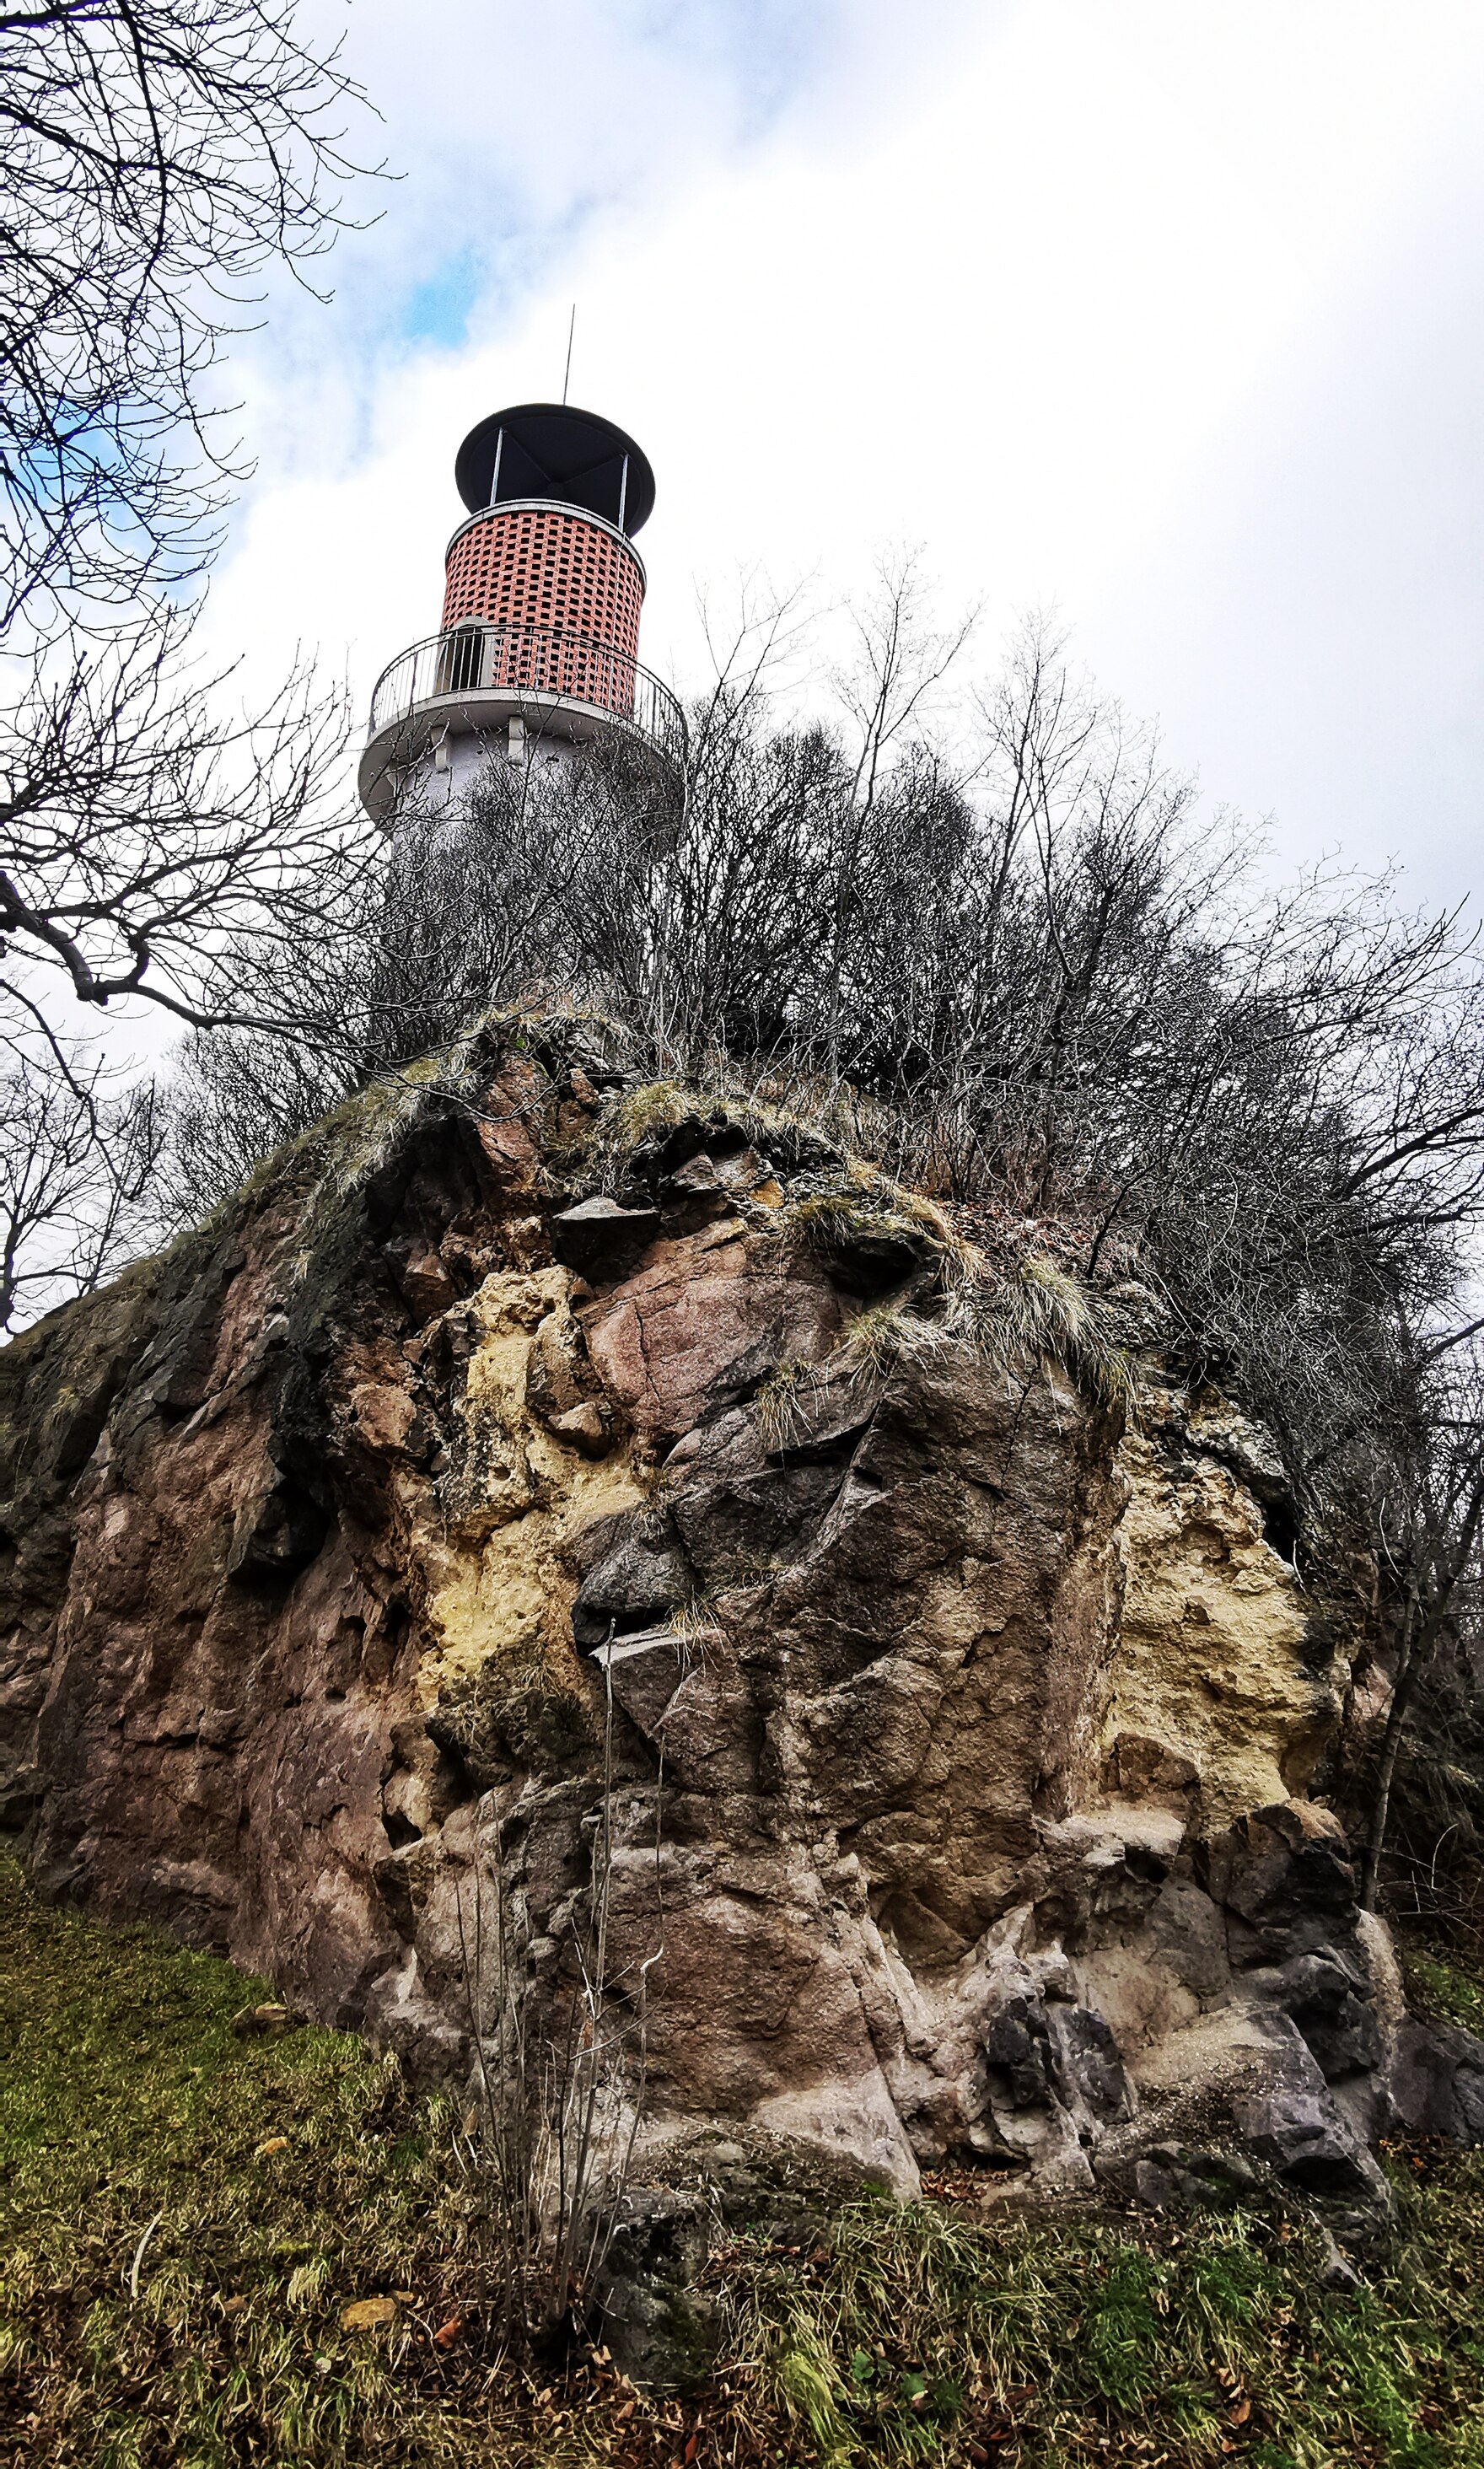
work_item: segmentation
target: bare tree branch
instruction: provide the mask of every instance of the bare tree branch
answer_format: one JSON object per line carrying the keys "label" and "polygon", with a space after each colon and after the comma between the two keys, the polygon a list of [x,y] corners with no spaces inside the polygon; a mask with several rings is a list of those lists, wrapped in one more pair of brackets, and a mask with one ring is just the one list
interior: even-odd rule
{"label": "bare tree branch", "polygon": [[34,1051],[0,1077],[0,1330],[77,1294],[90,1292],[125,1259],[152,1216],[151,1189],[165,1129],[151,1082],[116,1094],[101,1061],[73,1052],[59,1069]]}
{"label": "bare tree branch", "polygon": [[306,277],[341,227],[340,192],[355,169],[344,150],[342,123],[364,104],[336,58],[299,41],[292,0],[54,0],[0,16],[0,617],[1,634],[23,610],[47,634],[57,608],[133,603],[142,585],[177,586],[210,561],[226,495],[244,472],[236,447],[220,435],[224,411],[214,378],[222,342],[251,316],[265,271],[278,262]]}

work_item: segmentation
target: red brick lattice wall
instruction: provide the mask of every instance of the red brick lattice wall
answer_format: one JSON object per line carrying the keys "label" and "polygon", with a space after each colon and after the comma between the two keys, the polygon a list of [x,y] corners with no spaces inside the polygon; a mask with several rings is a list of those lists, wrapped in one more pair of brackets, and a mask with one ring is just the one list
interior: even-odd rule
{"label": "red brick lattice wall", "polygon": [[[497,637],[488,684],[567,694],[617,710],[631,711],[643,583],[638,562],[616,536],[559,507],[498,509],[458,534],[448,554],[443,628],[472,621],[536,630],[531,636]],[[585,639],[594,650],[549,639],[554,632]]]}

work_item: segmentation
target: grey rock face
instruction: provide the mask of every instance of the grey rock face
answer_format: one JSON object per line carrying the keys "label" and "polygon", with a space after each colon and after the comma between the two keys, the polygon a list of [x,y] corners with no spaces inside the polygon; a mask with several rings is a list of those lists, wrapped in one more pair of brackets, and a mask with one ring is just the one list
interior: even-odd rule
{"label": "grey rock face", "polygon": [[1403,2021],[1396,2037],[1388,2079],[1389,2097],[1397,2122],[1412,2133],[1445,2136],[1472,2146],[1484,2141],[1484,2042],[1458,2026],[1410,2018]]}
{"label": "grey rock face", "polygon": [[1255,2157],[1270,2165],[1280,2180],[1304,2193],[1383,2208],[1387,2202],[1385,2181],[1376,2161],[1327,2092],[1323,2075],[1295,2029],[1274,2020],[1266,2077],[1252,2092],[1238,2096],[1234,2117],[1243,2140]]}

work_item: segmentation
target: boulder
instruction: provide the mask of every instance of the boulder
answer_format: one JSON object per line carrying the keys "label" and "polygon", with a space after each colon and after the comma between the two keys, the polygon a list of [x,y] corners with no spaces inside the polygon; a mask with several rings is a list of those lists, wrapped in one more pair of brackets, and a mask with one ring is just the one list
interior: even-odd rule
{"label": "boulder", "polygon": [[587,1279],[607,1280],[623,1276],[660,1233],[660,1212],[650,1208],[625,1208],[610,1196],[596,1196],[554,1214],[549,1235],[556,1257]]}

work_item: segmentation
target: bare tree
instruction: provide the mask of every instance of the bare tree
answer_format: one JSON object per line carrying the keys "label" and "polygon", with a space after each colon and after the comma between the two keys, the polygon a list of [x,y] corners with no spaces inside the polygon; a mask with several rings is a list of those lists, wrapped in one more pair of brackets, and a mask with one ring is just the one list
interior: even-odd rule
{"label": "bare tree", "polygon": [[151,1082],[113,1095],[100,1061],[65,1070],[34,1056],[26,1069],[0,1076],[0,1104],[7,1129],[0,1146],[0,1330],[9,1330],[20,1311],[33,1318],[52,1303],[91,1291],[126,1258],[153,1213],[151,1190],[164,1131]]}
{"label": "bare tree", "polygon": [[[4,1322],[90,1285],[150,1224],[144,1185],[159,1161],[161,1125],[151,1093],[101,1101],[107,1079],[89,1041],[66,1033],[67,1014],[99,1022],[130,998],[189,1023],[244,1019],[248,993],[231,979],[231,944],[251,924],[259,941],[293,941],[317,911],[325,878],[344,864],[347,842],[332,798],[343,726],[336,697],[319,694],[306,672],[293,675],[267,709],[234,727],[220,717],[223,681],[182,674],[170,655],[188,619],[164,614],[103,641],[76,632],[68,645],[3,664],[22,688],[0,711],[0,1031],[16,1097],[0,1131],[0,1177],[12,1191]],[[58,1221],[74,1218],[78,1239],[57,1246]]]}
{"label": "bare tree", "polygon": [[179,659],[190,618],[150,615],[102,645],[76,635],[63,655],[35,653],[10,665],[15,698],[0,709],[0,984],[12,1010],[56,1019],[54,992],[95,1012],[127,997],[143,998],[194,1024],[238,1015],[221,958],[227,940],[251,922],[262,932],[289,935],[316,893],[322,862],[344,842],[334,799],[345,719],[340,697],[317,693],[307,671],[296,671],[265,709],[234,726],[221,718],[225,678],[195,676]]}
{"label": "bare tree", "polygon": [[1362,1878],[1362,1904],[1375,1909],[1386,1853],[1392,1800],[1403,1743],[1418,1699],[1445,1640],[1467,1623],[1476,1630],[1484,1591],[1479,1544],[1484,1521],[1484,1367],[1476,1350],[1478,1324],[1413,1351],[1406,1408],[1394,1423],[1388,1484],[1379,1518],[1379,1537],[1397,1607],[1391,1694],[1373,1785]]}
{"label": "bare tree", "polygon": [[344,120],[362,101],[330,54],[300,41],[292,0],[33,0],[0,11],[0,633],[25,609],[49,635],[57,602],[133,606],[142,584],[178,585],[208,564],[226,495],[243,473],[232,441],[222,437],[215,373],[221,344],[252,312],[255,287],[275,263],[302,271],[321,256],[339,224],[339,191],[354,169],[342,150]]}
{"label": "bare tree", "polygon": [[[135,1109],[100,1101],[95,1063],[65,1024],[134,998],[194,1022],[243,1017],[223,969],[223,953],[252,914],[269,936],[290,937],[312,910],[334,838],[323,802],[344,728],[338,697],[319,695],[302,669],[251,719],[222,721],[224,679],[202,677],[187,659],[198,596],[229,495],[245,469],[227,431],[218,367],[224,340],[249,319],[274,265],[304,275],[339,228],[343,118],[360,100],[329,54],[298,39],[292,0],[39,0],[0,12],[0,1027],[15,1085],[35,1083],[35,1103],[16,1103],[1,1139],[15,1206],[8,1303],[87,1281],[110,1251],[135,1174]],[[89,1238],[58,1253],[42,1195],[63,1192],[84,1225],[113,1229],[101,1253]],[[34,1289],[22,1247],[39,1239],[45,1265]]]}
{"label": "bare tree", "polygon": [[[840,752],[820,730],[761,737],[738,711],[712,706],[690,767],[684,831],[672,847],[658,849],[642,815],[586,834],[591,856],[575,884],[567,921],[576,981],[627,1020],[652,1044],[659,1069],[694,1076],[724,1052],[765,1053],[788,1041],[799,1001],[818,970],[820,946],[829,930],[828,821],[844,791]],[[587,773],[561,784],[559,793],[568,819],[591,807],[595,782]]]}

